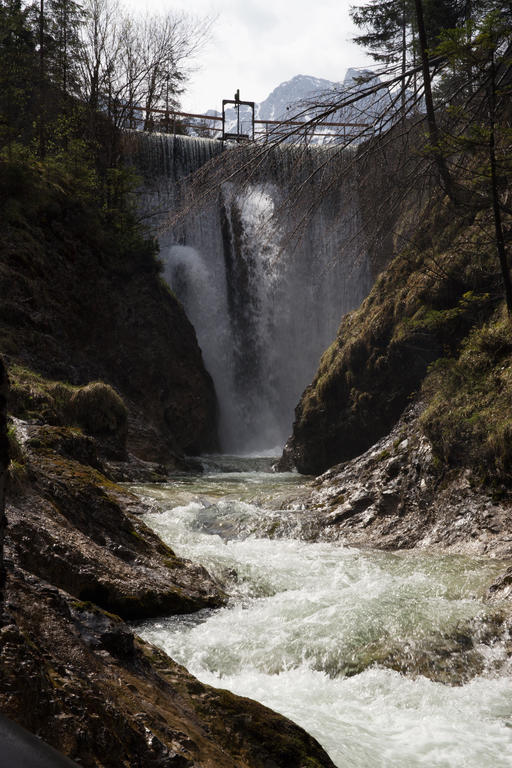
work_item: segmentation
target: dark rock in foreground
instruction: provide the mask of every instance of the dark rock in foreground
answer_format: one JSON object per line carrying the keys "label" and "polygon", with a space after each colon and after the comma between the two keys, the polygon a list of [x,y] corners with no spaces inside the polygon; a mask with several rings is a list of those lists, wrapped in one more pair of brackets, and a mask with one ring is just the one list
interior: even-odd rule
{"label": "dark rock in foreground", "polygon": [[146,511],[140,501],[102,474],[93,441],[78,430],[60,427],[39,427],[18,422],[17,431],[23,444],[23,464],[13,476],[13,490],[7,508],[8,521],[7,554],[20,567],[65,590],[80,600],[88,600],[127,619],[137,619],[169,613],[183,613],[220,605],[226,600],[222,589],[203,568],[176,556],[140,519],[140,512]]}
{"label": "dark rock in foreground", "polygon": [[117,613],[128,619],[187,612],[219,606],[226,600],[222,589],[203,568],[177,557],[139,518],[145,504],[106,477],[93,439],[74,428],[13,422],[17,459],[10,472],[11,491],[8,506],[6,610],[0,630],[0,711],[83,766],[113,768],[123,765],[153,768],[335,768],[316,741],[290,721],[255,702],[203,685],[159,650],[136,637]]}
{"label": "dark rock in foreground", "polygon": [[20,768],[78,768],[77,764],[62,755],[25,729],[15,723],[0,715],[0,748],[3,764]]}
{"label": "dark rock in foreground", "polygon": [[290,721],[255,702],[202,684],[158,649],[133,636],[128,627],[117,617],[104,613],[92,605],[78,601],[61,590],[24,571],[17,570],[9,574],[7,600],[12,622],[0,630],[0,708],[6,716],[18,722],[73,759],[90,768],[128,766],[194,768],[333,768],[333,763],[314,739]]}

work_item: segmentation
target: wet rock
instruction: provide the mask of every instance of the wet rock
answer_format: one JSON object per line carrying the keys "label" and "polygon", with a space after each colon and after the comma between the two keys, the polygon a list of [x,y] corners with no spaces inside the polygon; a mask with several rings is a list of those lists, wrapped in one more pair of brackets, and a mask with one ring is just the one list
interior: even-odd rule
{"label": "wet rock", "polygon": [[497,579],[490,586],[488,592],[488,597],[494,601],[512,598],[512,565]]}
{"label": "wet rock", "polygon": [[17,419],[12,419],[18,431],[22,430],[24,447],[28,452],[46,454],[56,453],[64,457],[94,468],[103,471],[103,464],[98,455],[98,443],[90,436],[85,434],[78,428],[63,427],[43,425],[38,427],[25,423]]}
{"label": "wet rock", "polygon": [[[390,549],[426,548],[479,555],[484,554],[503,558],[512,557],[512,502],[506,498],[497,499],[474,484],[469,470],[447,471],[439,465],[419,424],[421,405],[415,404],[407,409],[393,430],[359,457],[335,466],[314,480],[312,491],[302,498],[303,506],[310,511],[304,518],[303,535],[310,539],[337,539],[349,545]],[[505,577],[502,586],[496,585],[495,591],[504,592],[509,588]]]}
{"label": "wet rock", "polygon": [[137,638],[119,618],[106,614],[92,605],[80,603],[64,592],[21,570],[9,573],[8,600],[15,608],[12,625],[0,631],[0,708],[3,714],[39,735],[50,744],[86,768],[118,768],[121,764],[149,768],[259,768],[271,764],[281,768],[334,768],[333,764],[315,740],[287,719],[252,701],[203,685],[161,651]]}
{"label": "wet rock", "polygon": [[141,513],[147,510],[139,500],[107,478],[85,460],[95,460],[91,440],[73,430],[60,427],[26,425],[24,436],[24,463],[27,481],[10,499],[8,507],[9,533],[6,545],[10,556],[16,564],[85,601],[92,601],[103,608],[126,618],[135,619],[170,613],[183,613],[221,605],[225,599],[223,590],[204,569],[178,557],[141,521]]}

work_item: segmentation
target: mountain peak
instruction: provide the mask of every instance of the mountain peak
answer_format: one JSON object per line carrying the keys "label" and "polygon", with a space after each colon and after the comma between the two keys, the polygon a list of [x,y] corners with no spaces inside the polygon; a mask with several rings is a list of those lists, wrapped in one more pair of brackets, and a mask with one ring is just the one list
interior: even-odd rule
{"label": "mountain peak", "polygon": [[370,70],[367,69],[349,68],[346,72],[343,82],[343,87],[353,87],[356,82],[356,80],[363,77],[370,80],[376,79],[377,76]]}

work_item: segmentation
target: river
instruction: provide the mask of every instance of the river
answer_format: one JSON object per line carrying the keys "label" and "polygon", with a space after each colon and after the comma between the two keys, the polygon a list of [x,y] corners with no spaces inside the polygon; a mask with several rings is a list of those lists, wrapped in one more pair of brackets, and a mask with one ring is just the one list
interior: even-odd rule
{"label": "river", "polygon": [[504,565],[490,559],[412,552],[392,553],[352,548],[326,542],[309,542],[300,537],[305,514],[297,500],[306,479],[298,475],[270,473],[270,459],[206,458],[204,474],[177,476],[167,484],[133,486],[133,490],[151,502],[153,509],[145,521],[179,554],[203,564],[226,584],[231,598],[226,607],[193,615],[146,621],[136,627],[142,637],[160,647],[202,681],[257,700],[294,720],[317,738],[339,768],[512,768],[512,690],[505,638],[489,639],[488,628],[496,625],[501,606],[484,603],[482,594]]}

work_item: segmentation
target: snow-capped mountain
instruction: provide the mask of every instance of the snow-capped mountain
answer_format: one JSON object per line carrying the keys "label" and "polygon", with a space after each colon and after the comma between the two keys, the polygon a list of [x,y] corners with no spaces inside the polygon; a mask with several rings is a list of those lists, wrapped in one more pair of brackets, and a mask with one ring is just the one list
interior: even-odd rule
{"label": "snow-capped mountain", "polygon": [[325,79],[304,75],[297,75],[290,80],[283,82],[274,89],[264,101],[257,105],[256,110],[257,119],[266,120],[277,120],[290,119],[290,111],[300,111],[299,103],[305,100],[311,100],[321,95],[333,92],[339,84]]}
{"label": "snow-capped mountain", "polygon": [[[260,120],[298,120],[303,121],[313,118],[322,104],[327,105],[344,100],[349,100],[363,89],[367,89],[380,83],[380,79],[368,70],[348,68],[342,83],[306,75],[298,75],[278,85],[265,100],[255,106],[255,119]],[[360,99],[355,103],[344,107],[329,116],[325,121],[331,123],[335,122],[374,124],[390,105],[392,95],[385,88]],[[226,109],[226,132],[237,132],[237,116],[236,109]],[[240,110],[240,132],[249,133],[250,110],[242,106]],[[217,110],[208,110],[208,116],[221,115]],[[325,128],[323,133],[336,133],[337,129]],[[322,136],[316,136],[316,142],[322,142]],[[241,94],[242,99],[249,98],[248,94]],[[211,127],[219,127],[212,120]],[[256,127],[261,130],[261,126]]]}

